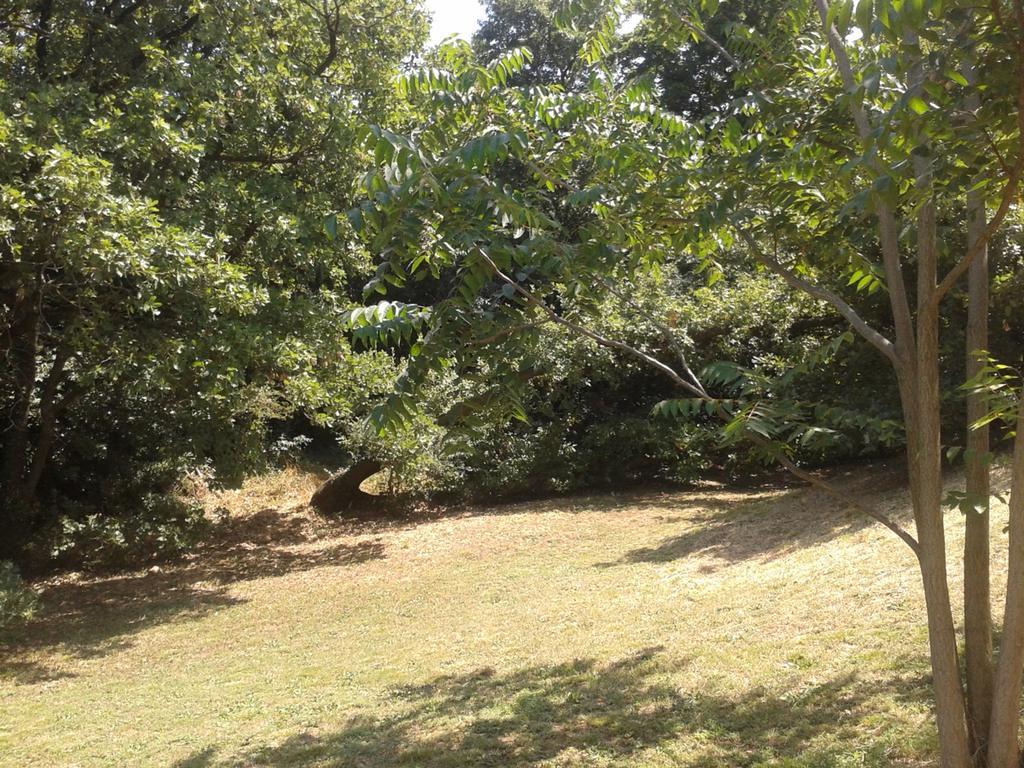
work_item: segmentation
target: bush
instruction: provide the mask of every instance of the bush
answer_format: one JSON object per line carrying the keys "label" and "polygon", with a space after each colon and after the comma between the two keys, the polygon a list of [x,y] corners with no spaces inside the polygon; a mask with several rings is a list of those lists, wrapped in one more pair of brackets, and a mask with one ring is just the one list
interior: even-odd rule
{"label": "bush", "polygon": [[127,567],[176,555],[197,545],[208,532],[209,524],[200,505],[172,494],[146,493],[127,513],[113,514],[86,509],[82,510],[67,509],[37,540],[34,547],[37,560],[61,567],[97,568]]}
{"label": "bush", "polygon": [[8,561],[0,561],[0,628],[4,628],[32,617],[38,609],[38,598],[34,591],[26,585],[14,564]]}

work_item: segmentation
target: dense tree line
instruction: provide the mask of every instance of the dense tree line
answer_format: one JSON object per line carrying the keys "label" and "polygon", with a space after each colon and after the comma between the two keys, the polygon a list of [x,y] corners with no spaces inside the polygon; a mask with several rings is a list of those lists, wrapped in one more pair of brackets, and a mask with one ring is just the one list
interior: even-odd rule
{"label": "dense tree line", "polygon": [[[690,480],[713,468],[749,471],[748,455],[719,445],[705,427],[650,418],[650,407],[671,392],[613,356],[579,348],[576,340],[545,327],[534,348],[548,351],[542,375],[519,378],[521,421],[510,422],[486,371],[454,373],[434,383],[418,425],[382,440],[362,424],[370,408],[389,390],[410,350],[407,344],[370,351],[342,328],[372,268],[366,248],[354,240],[344,218],[323,218],[350,205],[354,179],[368,162],[356,137],[366,122],[412,125],[422,113],[393,91],[394,77],[422,47],[426,21],[415,3],[372,4],[299,1],[281,4],[12,3],[4,7],[3,90],[2,372],[0,388],[5,420],[0,443],[4,556],[29,563],[96,561],[188,546],[202,530],[202,516],[173,490],[188,471],[229,482],[313,441],[337,463],[370,456],[392,469],[392,487],[424,493],[511,495],[637,482]],[[835,321],[759,279],[704,290],[704,277],[685,269],[635,288],[646,305],[669,302],[694,341],[699,362],[791,360],[837,331]],[[556,25],[551,6],[526,2],[495,2],[466,56],[485,62],[520,44],[536,50],[531,66],[512,74],[512,85],[585,89],[588,68],[579,55],[585,36]],[[673,50],[641,27],[617,58],[619,77],[656,77],[669,84],[658,98],[684,115],[728,99],[727,80],[712,82],[698,72],[722,72],[713,47]],[[458,276],[449,271],[401,289],[404,301],[428,304],[444,296]],[[893,438],[882,436],[816,459],[884,450]],[[612,297],[603,305],[611,325],[621,324],[633,308]],[[580,217],[549,194],[548,208],[572,227]],[[864,403],[883,426],[895,412],[865,396]],[[508,163],[501,173],[509,184],[530,183],[523,169]],[[652,325],[632,331],[638,340],[664,344],[659,330]],[[446,54],[425,52],[443,66]]]}
{"label": "dense tree line", "polygon": [[326,238],[322,213],[346,201],[360,160],[353,150],[353,131],[367,118],[384,119],[394,106],[391,83],[400,63],[417,51],[425,36],[425,16],[415,3],[300,0],[285,2],[54,2],[9,2],[0,7],[0,356],[2,557],[24,557],[24,548],[40,533],[43,550],[60,546],[61,531],[112,517],[134,516],[143,539],[171,533],[185,511],[168,499],[171,484],[185,470],[207,464],[227,477],[255,466],[266,449],[268,422],[282,422],[298,411],[315,420],[338,421],[390,379],[388,360],[353,355],[338,325],[366,266],[362,250]]}
{"label": "dense tree line", "polygon": [[[298,2],[272,8],[162,4],[10,6],[5,67],[4,401],[3,464],[7,555],[46,559],[65,547],[72,558],[111,539],[135,538],[143,549],[186,529],[198,519],[169,490],[183,473],[201,466],[222,480],[233,479],[310,440],[337,447],[332,462],[371,456],[393,469],[392,486],[427,493],[511,495],[638,482],[692,480],[716,469],[747,474],[774,457],[721,441],[712,423],[651,416],[651,406],[673,398],[673,384],[647,376],[643,362],[580,340],[555,324],[536,324],[506,337],[498,379],[470,345],[470,365],[435,376],[411,426],[382,440],[361,425],[418,344],[374,344],[342,330],[368,276],[367,249],[352,239],[346,218],[324,215],[344,208],[365,161],[357,135],[366,122],[411,127],[430,113],[423,100],[396,98],[392,80],[423,43],[423,19],[416,7]],[[721,359],[761,375],[785,376],[792,399],[818,404],[799,421],[812,432],[793,447],[805,465],[890,451],[900,444],[898,392],[862,343],[833,344],[829,366],[806,366],[806,358],[841,337],[843,320],[751,267],[748,262],[695,263],[683,257],[613,293],[601,285],[577,286],[572,301],[599,315],[601,329],[671,360],[682,343],[696,371]],[[703,36],[667,23],[660,5],[609,50],[601,66],[620,89],[641,87],[663,113],[695,123],[716,121],[745,93],[719,37],[773,33],[785,5],[729,3],[708,18]],[[493,0],[472,45],[420,54],[439,69],[501,60],[502,52],[525,46],[532,60],[508,71],[504,87],[547,90],[549,98],[592,90],[594,66],[586,62],[589,30],[601,19],[599,7],[575,8],[571,26],[557,21],[554,7],[539,0]],[[992,239],[996,283],[994,355],[1011,359],[1020,322],[1013,237],[1001,230]],[[389,287],[389,297],[415,306],[435,304],[458,285],[459,269],[438,268],[426,279]],[[561,190],[539,189],[537,203],[568,233],[586,231],[587,200],[566,200]],[[944,382],[964,380],[963,338],[954,329],[940,348]],[[529,189],[537,182],[531,170],[511,157],[494,169],[503,184]],[[946,415],[952,443],[964,438],[961,398]],[[884,322],[885,302],[875,292],[862,311],[871,322]],[[943,309],[952,329],[963,328],[964,304],[956,300]],[[575,166],[572,183],[583,188],[598,168]],[[873,289],[867,271],[854,282]]]}

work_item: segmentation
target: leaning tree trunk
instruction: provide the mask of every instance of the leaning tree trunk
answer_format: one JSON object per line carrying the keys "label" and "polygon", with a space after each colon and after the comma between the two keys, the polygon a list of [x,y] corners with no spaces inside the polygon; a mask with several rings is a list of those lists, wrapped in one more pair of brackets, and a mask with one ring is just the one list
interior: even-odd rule
{"label": "leaning tree trunk", "polygon": [[373,500],[372,496],[360,490],[360,486],[365,480],[381,471],[382,465],[378,460],[364,459],[357,462],[347,469],[331,477],[320,486],[310,499],[310,505],[323,514],[338,514],[351,509],[366,505]]}
{"label": "leaning tree trunk", "polygon": [[994,686],[991,727],[989,737],[989,768],[1018,768],[1020,759],[1018,736],[1022,679],[1024,672],[1024,391],[1019,401],[1014,452],[1012,463],[1012,484],[1009,509],[1008,550],[1008,573],[1004,619]]}

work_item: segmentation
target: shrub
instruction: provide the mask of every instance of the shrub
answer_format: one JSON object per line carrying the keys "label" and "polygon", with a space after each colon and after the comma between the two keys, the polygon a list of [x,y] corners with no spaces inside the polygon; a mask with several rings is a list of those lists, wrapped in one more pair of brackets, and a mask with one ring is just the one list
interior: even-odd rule
{"label": "shrub", "polygon": [[32,617],[38,609],[38,598],[35,592],[25,584],[14,564],[8,561],[0,561],[0,628],[4,628]]}
{"label": "shrub", "polygon": [[200,505],[171,493],[145,493],[129,510],[114,514],[89,508],[75,509],[69,506],[37,539],[34,548],[37,560],[61,567],[98,568],[126,567],[173,556],[196,546],[208,532],[209,524]]}

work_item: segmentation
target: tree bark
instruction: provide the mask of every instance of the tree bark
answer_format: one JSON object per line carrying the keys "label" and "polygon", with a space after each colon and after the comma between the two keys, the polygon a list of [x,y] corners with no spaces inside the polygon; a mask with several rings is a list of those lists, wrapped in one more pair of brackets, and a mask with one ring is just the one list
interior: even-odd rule
{"label": "tree bark", "polygon": [[916,374],[904,370],[899,377],[907,437],[908,472],[919,547],[919,563],[925,600],[931,664],[941,765],[945,768],[967,768],[971,766],[963,691],[957,655],[956,636],[947,581],[941,499],[941,469],[939,443],[938,402],[933,400],[934,407],[920,406],[918,401],[925,392],[917,386]]}
{"label": "tree bark", "polygon": [[[986,755],[991,719],[993,683],[993,645],[990,577],[990,523],[989,518],[990,476],[989,469],[990,431],[987,425],[972,430],[972,425],[987,414],[987,403],[984,394],[972,393],[967,396],[966,483],[965,490],[974,510],[968,513],[965,522],[964,563],[964,606],[966,674],[968,713],[973,754]],[[982,365],[978,352],[988,349],[989,281],[987,247],[971,264],[968,274],[968,314],[966,330],[966,375],[969,380],[977,375]],[[984,198],[977,191],[967,196],[968,248],[982,236],[986,223]]]}
{"label": "tree bark", "polygon": [[907,440],[908,474],[919,548],[918,558],[926,604],[926,613],[941,765],[945,768],[970,768],[971,764],[964,697],[957,654],[957,642],[947,578],[943,513],[937,350],[937,323],[922,319],[932,330],[920,334],[917,341],[918,354],[915,362],[897,369]]}
{"label": "tree bark", "polygon": [[[919,546],[919,563],[925,600],[941,765],[945,768],[967,768],[971,765],[964,700],[957,655],[956,636],[948,587],[941,496],[942,483],[937,392],[930,405],[922,403],[931,387],[904,376],[900,379],[907,434],[907,448],[911,494]],[[937,375],[927,377],[938,381]]]}
{"label": "tree bark", "polygon": [[1020,759],[1018,736],[1022,679],[1024,672],[1024,392],[1022,392],[1018,408],[1015,443],[1012,465],[1012,485],[1009,505],[1008,574],[1003,628],[994,683],[991,726],[989,734],[988,768],[1018,768]]}
{"label": "tree bark", "polygon": [[916,380],[901,387],[906,393],[916,395],[912,400],[904,399],[904,412],[907,417],[907,436],[911,489],[920,552],[919,561],[926,606],[930,653],[942,768],[967,768],[971,765],[964,698],[957,653],[957,641],[949,594],[943,517],[937,353],[937,324],[931,324],[934,330],[926,329],[919,335]]}
{"label": "tree bark", "polygon": [[915,412],[915,417],[908,425],[908,449],[914,456],[910,463],[915,516],[920,552],[919,558],[925,595],[941,764],[945,768],[968,768],[971,764],[964,692],[958,660],[957,640],[948,585],[943,507],[943,480],[941,460],[941,406],[939,372],[939,330],[938,313],[932,301],[937,282],[936,218],[934,202],[930,196],[931,176],[929,160],[915,156],[915,169],[918,183],[929,197],[919,207],[917,219],[917,314],[916,353],[911,382],[902,389],[913,394],[915,400],[903,403],[904,412]]}
{"label": "tree bark", "polygon": [[40,315],[41,309],[41,290],[36,286],[23,311],[19,312],[10,329],[11,337],[9,357],[12,369],[11,377],[15,397],[11,409],[10,426],[4,439],[4,448],[0,476],[10,507],[19,507],[24,500],[24,483],[29,451],[29,432],[31,407],[36,385]]}

